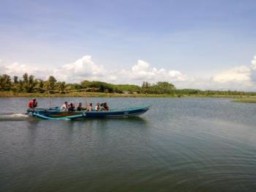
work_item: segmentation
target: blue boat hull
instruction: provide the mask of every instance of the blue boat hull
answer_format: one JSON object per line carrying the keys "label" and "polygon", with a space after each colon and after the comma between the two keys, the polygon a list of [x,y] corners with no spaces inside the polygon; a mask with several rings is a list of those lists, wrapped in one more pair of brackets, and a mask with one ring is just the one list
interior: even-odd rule
{"label": "blue boat hull", "polygon": [[142,107],[136,107],[124,109],[120,109],[105,111],[82,111],[64,112],[60,111],[59,107],[45,109],[45,108],[28,109],[28,114],[34,117],[37,117],[42,119],[53,120],[73,120],[77,119],[96,118],[116,118],[125,117],[138,116],[144,113],[149,110],[149,106],[146,106]]}

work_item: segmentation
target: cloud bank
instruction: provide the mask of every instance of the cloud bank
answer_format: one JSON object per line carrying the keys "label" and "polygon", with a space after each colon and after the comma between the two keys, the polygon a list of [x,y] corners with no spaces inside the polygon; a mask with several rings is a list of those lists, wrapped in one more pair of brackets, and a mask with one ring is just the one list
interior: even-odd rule
{"label": "cloud bank", "polygon": [[58,79],[68,82],[77,83],[82,81],[86,79],[89,80],[97,80],[102,79],[103,75],[104,77],[105,70],[103,66],[97,65],[93,62],[92,57],[87,55],[88,56],[84,56],[73,63],[68,64],[64,65],[60,68],[55,69],[53,73],[54,76]]}
{"label": "cloud bank", "polygon": [[212,79],[212,81],[220,86],[225,89],[229,88],[237,90],[241,90],[245,89],[250,90],[255,90],[256,76],[256,57],[255,55],[252,61],[251,60],[251,65],[244,65],[236,67],[226,70],[214,75]]}
{"label": "cloud bank", "polygon": [[128,83],[132,81],[133,82],[141,84],[144,81],[151,82],[149,83],[154,83],[160,81],[166,81],[173,82],[180,81],[184,81],[186,80],[186,76],[180,72],[176,70],[167,70],[163,68],[158,69],[154,67],[151,67],[149,63],[145,61],[141,60],[138,60],[136,64],[129,69],[125,70],[122,70],[119,74],[119,78],[115,78],[123,81],[121,82],[125,82]]}
{"label": "cloud bank", "polygon": [[250,65],[244,65],[225,70],[216,74],[215,74],[207,79],[200,79],[200,77],[190,77],[177,70],[152,67],[147,61],[139,60],[133,65],[130,68],[118,70],[116,69],[106,68],[102,65],[96,64],[90,55],[86,55],[72,63],[66,64],[57,68],[32,67],[32,65],[15,62],[10,64],[0,60],[0,66],[1,74],[5,73],[13,76],[15,75],[21,77],[25,73],[31,74],[38,78],[47,79],[51,74],[60,81],[64,81],[72,83],[79,83],[84,80],[91,80],[109,82],[118,84],[122,84],[124,83],[141,85],[144,80],[150,83],[155,83],[161,81],[167,81],[173,83],[176,87],[181,88],[204,89],[215,89],[246,90],[255,90],[256,76],[256,55],[252,60]]}

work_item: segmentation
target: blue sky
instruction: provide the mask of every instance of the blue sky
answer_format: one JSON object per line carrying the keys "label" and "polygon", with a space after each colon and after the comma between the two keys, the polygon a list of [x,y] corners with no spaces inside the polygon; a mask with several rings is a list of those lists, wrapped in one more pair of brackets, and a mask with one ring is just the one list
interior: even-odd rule
{"label": "blue sky", "polygon": [[108,1],[98,0],[78,0],[74,1],[56,0],[0,0],[0,73],[7,73],[13,75],[21,75],[25,72],[33,74],[37,77],[45,78],[53,74],[57,79],[72,82],[79,82],[84,79],[105,81],[115,83],[129,83],[141,85],[144,80],[153,83],[160,81],[168,81],[180,88],[255,90],[256,50],[256,1],[252,0],[154,0],[112,0]]}

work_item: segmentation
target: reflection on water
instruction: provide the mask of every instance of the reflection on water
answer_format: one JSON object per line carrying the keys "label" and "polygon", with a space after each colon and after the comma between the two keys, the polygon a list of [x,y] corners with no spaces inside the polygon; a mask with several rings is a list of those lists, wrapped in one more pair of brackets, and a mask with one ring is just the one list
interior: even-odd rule
{"label": "reflection on water", "polygon": [[[30,118],[23,121],[0,121],[0,191],[256,191],[256,130],[255,105],[233,103],[225,99],[115,99],[107,100],[113,107],[116,102],[125,105],[146,103],[151,104],[157,103],[144,116],[137,118],[107,119],[93,119],[78,121],[49,121]],[[10,110],[14,111],[11,106],[17,108],[17,102],[6,100],[0,103],[0,110],[8,105]],[[48,102],[46,98],[40,102]],[[1,114],[7,111],[0,111]],[[21,98],[21,103],[25,103]]]}

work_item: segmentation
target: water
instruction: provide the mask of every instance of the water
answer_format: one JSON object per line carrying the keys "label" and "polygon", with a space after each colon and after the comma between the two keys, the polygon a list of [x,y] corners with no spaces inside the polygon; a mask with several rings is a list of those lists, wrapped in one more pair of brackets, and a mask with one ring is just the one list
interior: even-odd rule
{"label": "water", "polygon": [[[34,119],[23,114],[26,107],[27,98],[0,98],[0,191],[52,192],[101,191],[105,192],[116,191],[160,192],[179,191],[256,191],[256,105],[231,102],[229,99],[198,99],[120,98],[87,98],[82,102],[92,102],[107,101],[111,107],[151,104],[151,109],[139,118],[125,119],[103,119],[79,121],[50,121]],[[55,104],[60,105],[66,100],[75,102],[79,102],[82,98],[59,98],[51,99],[43,98],[39,100],[39,106],[49,107]]]}

